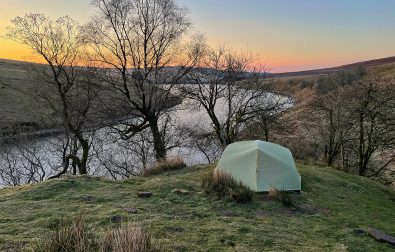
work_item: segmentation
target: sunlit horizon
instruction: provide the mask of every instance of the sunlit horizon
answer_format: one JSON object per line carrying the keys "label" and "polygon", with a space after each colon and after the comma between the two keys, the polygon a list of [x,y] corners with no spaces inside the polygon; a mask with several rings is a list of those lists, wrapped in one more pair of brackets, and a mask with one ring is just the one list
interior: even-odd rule
{"label": "sunlit horizon", "polygon": [[[358,2],[335,0],[330,2],[321,0],[312,2],[307,0],[296,1],[288,0],[270,1],[250,0],[246,1],[228,0],[201,0],[197,1],[189,0],[177,0],[189,9],[193,25],[193,32],[199,32],[205,35],[210,45],[215,46],[221,44],[237,50],[250,51],[260,56],[259,63],[266,66],[271,72],[285,72],[298,71],[331,67],[363,61],[395,56],[395,17],[392,12],[395,8],[395,2],[387,0],[380,1],[364,0]],[[29,13],[42,13],[53,18],[68,15],[80,23],[86,23],[93,13],[88,0],[53,1],[49,0],[15,0],[0,3],[0,36],[5,35],[6,29],[12,18]],[[28,48],[13,41],[0,37],[0,58],[25,61],[32,61],[33,54]]]}

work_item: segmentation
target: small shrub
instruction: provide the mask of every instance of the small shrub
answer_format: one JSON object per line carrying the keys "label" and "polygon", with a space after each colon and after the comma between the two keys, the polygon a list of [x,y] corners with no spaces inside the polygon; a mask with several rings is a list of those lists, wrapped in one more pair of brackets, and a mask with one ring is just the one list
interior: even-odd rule
{"label": "small shrub", "polygon": [[172,171],[179,170],[184,168],[187,166],[183,159],[179,157],[175,157],[177,158],[173,158],[165,160],[158,162],[151,168],[146,171],[145,171],[144,175],[147,176],[162,174],[162,173]]}
{"label": "small shrub", "polygon": [[270,197],[279,202],[283,204],[282,205],[286,207],[290,207],[294,205],[293,202],[291,193],[286,191],[281,191],[275,188],[271,188],[269,191],[269,197]]}
{"label": "small shrub", "polygon": [[235,180],[230,174],[222,171],[217,171],[213,174],[210,174],[204,177],[202,181],[202,187],[206,194],[214,194],[221,198],[226,198],[229,200],[239,203],[246,203],[252,201],[253,195],[253,191],[249,188],[240,182]]}
{"label": "small shrub", "polygon": [[211,173],[203,178],[202,185],[204,191],[208,194],[215,192],[219,197],[223,197],[227,196],[229,192],[229,188],[231,188],[235,182],[231,175],[227,173],[220,171],[218,171],[213,174]]}
{"label": "small shrub", "polygon": [[97,245],[95,237],[92,233],[88,231],[85,225],[82,215],[81,215],[73,222],[71,222],[66,220],[58,224],[54,231],[50,235],[50,236],[42,239],[33,247],[33,251],[38,252],[48,252],[67,251],[84,252],[93,251],[97,251],[98,246]]}
{"label": "small shrub", "polygon": [[145,230],[141,227],[133,225],[134,224],[129,224],[125,227],[112,230],[108,230],[104,236],[103,244],[101,250],[103,252],[143,252],[154,251],[153,247],[151,243],[151,237],[150,233]]}
{"label": "small shrub", "polygon": [[243,185],[243,184],[239,182],[238,186],[235,187],[230,189],[230,196],[231,200],[237,203],[246,203],[252,201],[253,192],[247,187]]}

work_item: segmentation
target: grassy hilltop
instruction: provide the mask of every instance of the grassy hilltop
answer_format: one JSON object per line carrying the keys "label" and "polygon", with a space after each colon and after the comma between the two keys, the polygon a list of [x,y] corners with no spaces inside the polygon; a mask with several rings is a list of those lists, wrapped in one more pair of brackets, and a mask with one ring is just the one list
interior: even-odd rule
{"label": "grassy hilltop", "polygon": [[[296,209],[289,209],[263,195],[256,195],[253,203],[241,205],[217,199],[212,196],[206,196],[200,186],[201,177],[212,171],[213,166],[194,166],[178,171],[150,177],[139,177],[122,181],[112,181],[104,179],[87,177],[69,177],[38,184],[0,190],[0,251],[12,251],[19,246],[27,248],[37,238],[48,234],[49,228],[63,218],[75,218],[82,212],[89,227],[99,234],[105,231],[111,224],[111,216],[120,216],[126,221],[148,225],[153,235],[154,243],[159,243],[171,251],[394,251],[390,245],[379,243],[369,236],[353,234],[355,229],[372,226],[395,235],[395,192],[368,179],[351,175],[332,169],[298,165],[302,178],[303,193],[295,196]],[[145,199],[137,198],[137,191],[151,191],[155,196]],[[137,208],[137,214],[128,214],[126,208]],[[173,189],[182,189],[183,194],[175,193]],[[85,201],[88,196],[93,200]]]}

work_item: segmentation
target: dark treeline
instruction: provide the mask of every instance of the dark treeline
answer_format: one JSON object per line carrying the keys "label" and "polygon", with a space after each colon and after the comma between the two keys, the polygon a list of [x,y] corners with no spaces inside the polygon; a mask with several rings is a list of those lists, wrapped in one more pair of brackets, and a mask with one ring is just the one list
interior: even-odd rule
{"label": "dark treeline", "polygon": [[395,87],[391,76],[381,78],[368,74],[367,69],[358,65],[355,69],[319,78],[315,84],[315,96],[305,109],[304,125],[310,139],[309,148],[315,158],[323,161],[325,165],[339,167],[345,171],[363,176],[375,177],[386,174],[389,170],[395,159]]}

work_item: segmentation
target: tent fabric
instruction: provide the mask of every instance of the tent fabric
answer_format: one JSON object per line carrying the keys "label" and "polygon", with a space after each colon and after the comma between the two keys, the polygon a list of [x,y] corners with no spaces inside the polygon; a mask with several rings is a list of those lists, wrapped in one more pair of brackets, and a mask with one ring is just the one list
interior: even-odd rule
{"label": "tent fabric", "polygon": [[298,172],[291,152],[286,148],[276,144],[257,140],[258,141],[246,141],[233,143],[226,148],[217,166],[216,170],[221,170],[230,174],[236,179],[240,181],[254,191],[259,192],[266,192],[273,188],[286,191],[301,191],[301,178]]}

